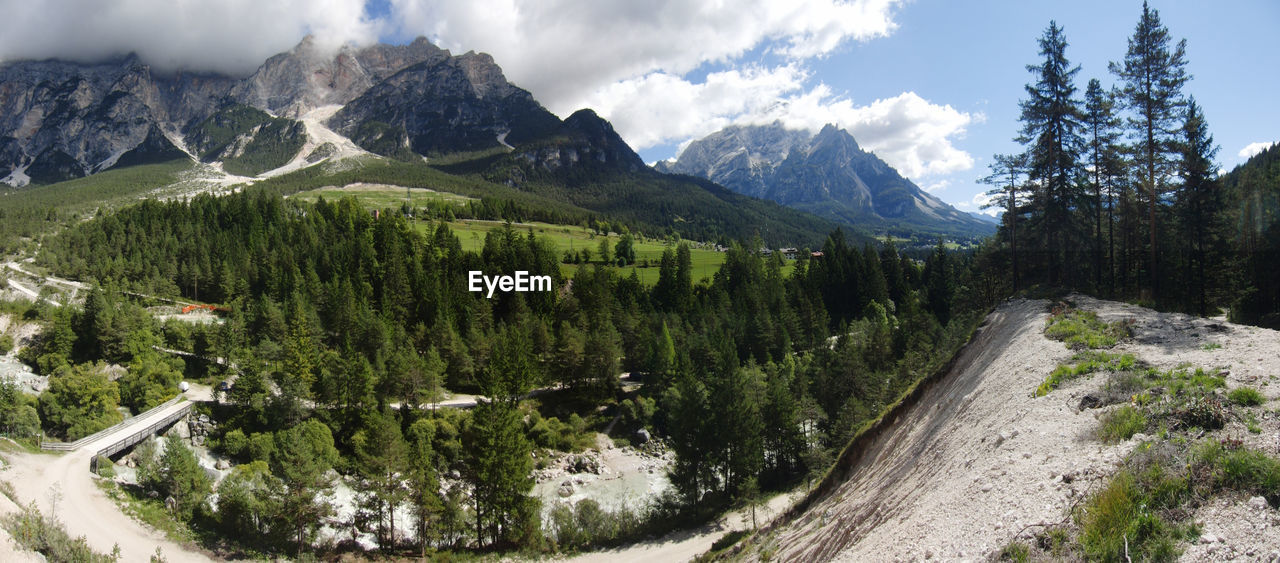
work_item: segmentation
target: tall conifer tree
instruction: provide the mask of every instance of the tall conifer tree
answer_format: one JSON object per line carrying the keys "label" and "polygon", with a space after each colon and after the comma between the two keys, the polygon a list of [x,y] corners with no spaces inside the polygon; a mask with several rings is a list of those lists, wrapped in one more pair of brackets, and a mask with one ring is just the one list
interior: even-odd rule
{"label": "tall conifer tree", "polygon": [[1122,62],[1112,62],[1108,67],[1124,84],[1122,91],[1126,107],[1136,115],[1128,120],[1133,144],[1129,147],[1138,169],[1138,184],[1147,204],[1148,263],[1146,267],[1147,280],[1154,297],[1158,298],[1160,293],[1158,208],[1162,198],[1171,186],[1171,178],[1176,170],[1177,136],[1183,102],[1181,88],[1190,77],[1185,68],[1185,39],[1173,45],[1168,31],[1160,21],[1159,13],[1144,2],[1142,14],[1128,45],[1128,50]]}

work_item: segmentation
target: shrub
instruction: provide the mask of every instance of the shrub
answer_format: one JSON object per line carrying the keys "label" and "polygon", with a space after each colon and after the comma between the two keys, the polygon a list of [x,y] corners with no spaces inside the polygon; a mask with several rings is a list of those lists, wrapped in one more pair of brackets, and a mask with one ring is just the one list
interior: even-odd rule
{"label": "shrub", "polygon": [[1024,543],[1017,541],[1012,541],[1003,548],[999,555],[999,561],[1011,561],[1015,563],[1024,563],[1030,560],[1030,548]]}
{"label": "shrub", "polygon": [[1193,470],[1198,474],[1210,476],[1213,488],[1233,490],[1248,494],[1259,494],[1267,498],[1272,505],[1280,504],[1280,460],[1268,456],[1262,452],[1240,447],[1239,442],[1223,441],[1207,441],[1196,449],[1193,462]]}
{"label": "shrub", "polygon": [[1133,435],[1145,429],[1147,424],[1147,417],[1140,409],[1129,405],[1125,405],[1104,415],[1098,432],[1100,439],[1108,443],[1114,443],[1130,439]]}
{"label": "shrub", "polygon": [[71,561],[91,563],[107,563],[116,561],[115,557],[94,552],[83,537],[72,538],[63,526],[55,520],[46,518],[32,506],[23,508],[19,511],[0,518],[0,523],[9,533],[13,541],[28,550],[38,552],[50,561]]}
{"label": "shrub", "polygon": [[253,461],[260,461],[269,462],[275,450],[274,436],[270,433],[264,432],[262,433],[254,433],[249,436],[248,449],[248,456]]}
{"label": "shrub", "polygon": [[225,434],[219,443],[223,453],[229,456],[238,458],[245,454],[249,446],[249,440],[241,429],[233,429]]}
{"label": "shrub", "polygon": [[8,334],[0,334],[0,355],[8,354],[14,347],[14,339]]}
{"label": "shrub", "polygon": [[116,408],[119,403],[119,393],[117,383],[110,380],[100,367],[83,364],[70,368],[63,368],[50,378],[50,387],[39,396],[39,415],[49,431],[68,440],[76,440],[108,427],[120,421],[122,417]]}
{"label": "shrub", "polygon": [[1109,348],[1125,337],[1129,336],[1129,323],[1122,321],[1107,323],[1100,321],[1095,312],[1067,308],[1057,307],[1049,319],[1045,332],[1046,337],[1062,341],[1071,349],[1086,349]]}
{"label": "shrub", "polygon": [[1260,392],[1250,387],[1239,387],[1229,392],[1228,399],[1233,403],[1243,406],[1257,406],[1262,404],[1266,401]]}
{"label": "shrub", "polygon": [[1136,357],[1131,354],[1112,354],[1104,352],[1088,351],[1074,355],[1067,364],[1059,365],[1036,390],[1035,396],[1044,396],[1064,383],[1081,376],[1101,370],[1113,372],[1121,372],[1134,369],[1137,365]]}
{"label": "shrub", "polygon": [[96,464],[97,474],[101,477],[109,479],[114,478],[115,476],[114,464],[108,457],[99,455],[101,456],[97,456]]}
{"label": "shrub", "polygon": [[1126,555],[1136,560],[1168,561],[1174,559],[1178,554],[1176,543],[1176,529],[1163,520],[1160,516],[1149,511],[1143,494],[1129,470],[1122,470],[1114,476],[1108,485],[1088,500],[1077,515],[1082,531],[1080,542],[1088,560],[1125,561]]}
{"label": "shrub", "polygon": [[1210,396],[1191,396],[1182,399],[1169,407],[1167,415],[1175,427],[1180,428],[1198,427],[1207,430],[1214,430],[1222,428],[1226,424],[1227,412],[1221,402]]}
{"label": "shrub", "polygon": [[574,505],[558,504],[551,509],[549,516],[551,523],[550,529],[558,548],[563,551],[571,551],[614,544],[624,539],[636,537],[645,532],[646,526],[650,525],[641,514],[627,509],[605,510],[594,500],[584,499]]}

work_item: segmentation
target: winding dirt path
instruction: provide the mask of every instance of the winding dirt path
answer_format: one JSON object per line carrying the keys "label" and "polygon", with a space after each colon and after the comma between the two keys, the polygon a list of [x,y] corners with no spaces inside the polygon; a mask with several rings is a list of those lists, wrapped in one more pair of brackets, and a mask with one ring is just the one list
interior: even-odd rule
{"label": "winding dirt path", "polygon": [[[121,512],[115,503],[98,487],[89,471],[89,464],[96,452],[104,446],[120,440],[155,420],[159,420],[181,405],[177,403],[165,409],[156,409],[136,418],[136,422],[119,428],[84,444],[78,449],[65,455],[22,453],[5,454],[9,462],[0,473],[0,479],[12,484],[23,504],[34,503],[44,515],[55,517],[62,522],[71,536],[83,536],[95,551],[110,554],[115,546],[120,546],[121,561],[146,561],[160,549],[166,560],[173,562],[210,561],[209,555],[191,550],[172,541]],[[190,399],[208,398],[208,387],[195,386],[188,394]]]}

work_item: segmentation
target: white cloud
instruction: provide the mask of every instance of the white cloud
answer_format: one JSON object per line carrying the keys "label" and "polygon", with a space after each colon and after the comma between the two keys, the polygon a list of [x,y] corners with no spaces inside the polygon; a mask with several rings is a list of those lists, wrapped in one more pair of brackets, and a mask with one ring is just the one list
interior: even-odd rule
{"label": "white cloud", "polygon": [[983,209],[984,206],[991,202],[993,197],[988,195],[984,192],[978,192],[972,197],[970,201],[963,201],[953,204],[954,207],[963,211],[985,214],[992,217],[997,216],[1004,210],[998,206]]}
{"label": "white cloud", "polygon": [[973,168],[974,157],[954,146],[952,141],[964,135],[967,125],[983,120],[983,115],[961,112],[948,105],[932,104],[911,91],[859,107],[847,98],[835,95],[825,83],[805,88],[810,75],[795,63],[769,69],[755,67],[712,73],[698,84],[668,73],[654,73],[635,79],[614,82],[596,91],[586,103],[612,122],[621,135],[637,150],[668,143],[679,143],[681,151],[691,139],[699,138],[731,124],[764,124],[779,121],[792,128],[816,132],[830,122],[848,130],[864,149],[872,151],[909,178],[940,175]]}
{"label": "white cloud", "polygon": [[757,116],[768,112],[787,95],[800,89],[808,74],[793,65],[767,69],[752,66],[708,74],[702,83],[693,83],[681,77],[666,73],[656,72],[634,79],[614,82],[596,90],[584,103],[609,120],[633,148],[642,149],[675,141],[686,141],[706,135],[741,120],[745,116]]}
{"label": "white cloud", "polygon": [[927,192],[935,194],[947,188],[951,184],[950,180],[945,179],[933,182],[923,187],[923,189]]}
{"label": "white cloud", "polygon": [[598,90],[616,82],[639,79],[655,73],[682,76],[706,63],[729,63],[761,47],[795,61],[828,54],[848,40],[863,41],[890,34],[897,27],[892,18],[898,0],[747,0],[735,2],[689,2],[681,0],[638,2],[631,0],[474,0],[466,2],[435,0],[391,0],[391,15],[403,36],[425,35],[441,46],[455,50],[479,50],[492,54],[513,82],[531,91],[551,110],[563,116],[581,107]]}
{"label": "white cloud", "polygon": [[22,0],[0,0],[0,13],[4,13],[4,31],[0,36],[0,60],[57,58],[94,61],[135,51],[143,60],[160,69],[183,68],[245,74],[253,71],[269,56],[290,49],[308,32],[316,35],[322,46],[335,47],[347,42],[362,44],[377,40],[380,23],[366,18],[363,0],[220,0],[216,2],[172,0],[125,0],[106,2],[95,0],[64,0],[53,2]]}
{"label": "white cloud", "polygon": [[1239,151],[1238,156],[1242,159],[1248,159],[1258,154],[1276,143],[1277,142],[1254,142],[1246,146]]}
{"label": "white cloud", "polygon": [[364,0],[147,0],[34,2],[29,0],[0,0],[7,28],[0,38],[0,60],[58,57],[85,61],[135,51],[154,67],[249,73],[269,56],[293,47],[305,33],[315,34],[322,47],[349,43],[364,44],[390,34],[405,39],[421,34],[453,51],[476,50],[491,53],[511,81],[531,91],[539,101],[561,116],[587,106],[611,120],[627,141],[639,149],[670,143],[683,144],[730,124],[782,121],[789,126],[816,131],[828,122],[848,129],[861,143],[909,177],[940,175],[973,167],[972,157],[952,144],[980,116],[930,102],[911,92],[861,105],[813,80],[806,63],[855,42],[887,36],[897,28],[893,15],[902,0],[745,0],[738,2],[599,0],[390,0],[389,14],[375,20],[366,13]]}

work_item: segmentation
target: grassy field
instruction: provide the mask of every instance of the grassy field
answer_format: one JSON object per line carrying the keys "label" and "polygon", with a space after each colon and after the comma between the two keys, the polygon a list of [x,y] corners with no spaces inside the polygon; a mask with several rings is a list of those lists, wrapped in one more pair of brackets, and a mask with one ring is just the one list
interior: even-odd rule
{"label": "grassy field", "polygon": [[[520,223],[512,225],[514,229],[521,233],[532,231],[539,237],[552,242],[558,253],[577,252],[586,249],[591,251],[592,263],[598,263],[600,240],[607,238],[610,251],[615,247],[620,237],[617,233],[612,233],[606,237],[581,226],[555,225],[544,223]],[[633,267],[642,282],[650,286],[657,282],[661,257],[668,245],[662,240],[635,238],[635,246],[637,261],[634,265],[621,268],[626,276]],[[449,226],[458,237],[464,250],[478,251],[483,248],[485,236],[489,231],[502,228],[505,223],[498,221],[465,220],[450,222]],[[724,262],[726,255],[711,248],[703,248],[692,242],[691,257],[694,282],[710,278]],[[571,264],[561,264],[562,272],[569,277],[583,265]],[[422,228],[430,228],[424,222]]]}
{"label": "grassy field", "polygon": [[[312,203],[321,197],[331,201],[350,196],[356,198],[368,209],[394,209],[406,202],[417,206],[430,199],[462,204],[475,199],[463,195],[420,188],[408,188],[387,184],[358,183],[342,187],[324,187],[297,193],[289,197]],[[611,253],[620,238],[620,234],[600,235],[583,226],[531,222],[513,224],[513,228],[523,234],[531,230],[539,237],[551,242],[560,255],[585,249],[590,251],[593,264],[599,262],[599,247],[601,240],[607,238]],[[658,281],[661,257],[668,246],[668,241],[636,237],[635,242],[637,263],[620,269],[626,276],[634,267],[640,280],[648,286]],[[504,221],[460,220],[447,223],[458,237],[464,250],[478,252],[483,248],[485,237],[489,231],[504,228]],[[712,277],[725,260],[725,254],[692,241],[691,258],[695,283]],[[582,264],[561,264],[561,270],[567,276],[572,276]],[[434,222],[415,222],[419,229],[424,231],[434,228]],[[793,266],[788,265],[784,273],[789,274]]]}
{"label": "grassy field", "polygon": [[428,201],[443,201],[461,204],[477,199],[461,195],[424,188],[411,188],[382,184],[357,183],[342,187],[330,186],[297,193],[288,197],[312,203],[322,197],[329,201],[335,201],[348,196],[356,197],[367,209],[381,209],[396,208],[407,202],[411,205],[420,205]]}

